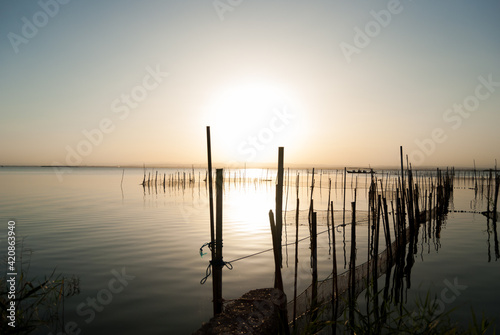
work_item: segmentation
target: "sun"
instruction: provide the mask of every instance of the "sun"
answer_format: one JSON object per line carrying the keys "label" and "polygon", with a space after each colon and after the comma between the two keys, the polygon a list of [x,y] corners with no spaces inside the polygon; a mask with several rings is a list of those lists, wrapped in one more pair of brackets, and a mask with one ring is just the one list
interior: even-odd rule
{"label": "sun", "polygon": [[213,99],[207,104],[203,119],[212,129],[213,142],[218,144],[225,157],[223,161],[250,162],[267,162],[273,160],[278,146],[290,145],[295,138],[294,131],[297,127],[298,117],[297,100],[281,85],[273,84],[269,82],[255,81],[249,81],[244,83],[234,84],[229,84],[213,92]]}
{"label": "sun", "polygon": [[209,113],[215,117],[215,121],[222,122],[227,122],[236,118],[247,119],[258,119],[265,116],[269,112],[272,107],[277,106],[286,102],[287,98],[284,92],[277,87],[270,84],[259,82],[251,82],[243,84],[225,87],[214,93],[214,99],[210,104],[209,109]]}

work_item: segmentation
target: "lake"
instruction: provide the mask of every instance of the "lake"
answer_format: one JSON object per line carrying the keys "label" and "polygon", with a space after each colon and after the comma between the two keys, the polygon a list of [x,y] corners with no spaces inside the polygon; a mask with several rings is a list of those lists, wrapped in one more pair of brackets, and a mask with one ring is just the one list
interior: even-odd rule
{"label": "lake", "polygon": [[[52,273],[67,278],[77,278],[79,292],[64,299],[64,306],[58,309],[58,333],[65,326],[80,334],[191,334],[212,316],[212,289],[211,276],[203,286],[200,281],[205,275],[211,254],[206,246],[200,253],[200,247],[210,240],[208,194],[204,169],[158,169],[160,178],[167,176],[166,187],[142,187],[143,168],[70,168],[59,179],[51,167],[2,167],[0,171],[0,244],[6,257],[8,221],[15,221],[17,256],[24,247],[23,267],[29,279],[42,279]],[[486,210],[485,190],[477,193],[470,172],[466,177],[457,176],[451,206],[439,237],[420,237],[411,274],[411,287],[406,290],[409,301],[428,292],[439,295],[452,283],[458,283],[460,290],[444,304],[446,309],[457,308],[452,315],[455,321],[465,324],[471,320],[470,306],[480,316],[496,317],[500,314],[499,289],[500,267],[496,226],[479,212]],[[275,170],[260,169],[230,170],[230,179],[224,183],[223,246],[224,260],[231,262],[233,269],[223,269],[223,297],[227,300],[235,299],[251,289],[274,286],[274,263],[268,211],[275,208]],[[331,199],[334,203],[336,225],[342,223],[343,191],[342,171],[317,169],[313,194],[315,208],[325,216],[329,195],[329,178],[332,182]],[[346,209],[350,209],[355,193],[360,228],[357,263],[366,262],[366,224],[368,174],[347,174]],[[311,282],[308,220],[301,220],[299,230],[299,269],[298,292],[304,290]],[[290,187],[285,189],[284,206],[288,211],[282,244],[295,242],[294,212],[296,204],[295,178],[297,169],[289,173]],[[330,243],[325,222],[320,221],[318,243],[319,280],[325,278],[332,272]],[[293,297],[294,245],[283,247],[283,277],[288,301]],[[338,273],[345,271],[345,257],[349,259],[350,233],[345,234],[346,256],[344,252],[344,235],[341,227],[335,232]],[[309,206],[311,170],[300,170],[299,200],[302,219]],[[39,329],[33,334],[50,334],[50,329]],[[170,178],[180,178],[180,182],[169,187]],[[189,182],[189,173],[196,178],[194,182]],[[154,175],[156,170],[147,169]],[[16,259],[18,269],[21,261]]]}

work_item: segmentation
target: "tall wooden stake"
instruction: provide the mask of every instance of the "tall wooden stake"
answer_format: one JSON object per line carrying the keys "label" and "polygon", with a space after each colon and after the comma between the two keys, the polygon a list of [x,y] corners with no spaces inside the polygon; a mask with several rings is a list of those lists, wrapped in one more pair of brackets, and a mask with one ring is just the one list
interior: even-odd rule
{"label": "tall wooden stake", "polygon": [[311,244],[311,248],[312,270],[312,305],[315,309],[317,302],[317,296],[318,280],[317,257],[317,213],[313,211],[312,216],[312,223]]}
{"label": "tall wooden stake", "polygon": [[493,214],[493,220],[496,224],[497,218],[497,211],[498,199],[500,183],[500,175],[496,175],[495,182],[495,192],[493,208],[494,213]]}
{"label": "tall wooden stake", "polygon": [[344,175],[343,192],[343,226],[345,230],[345,211],[346,191],[346,173],[347,175],[346,166],[344,169]]}
{"label": "tall wooden stake", "polygon": [[[214,214],[213,203],[213,194],[212,171],[211,148],[210,127],[208,126],[206,127],[207,141],[208,171],[209,200],[210,222],[210,236],[211,240],[210,245],[212,263],[216,264],[216,257],[215,234]],[[217,303],[218,289],[215,271],[215,265],[214,267],[214,275],[212,278],[213,300],[213,309],[214,315],[220,314],[221,310]]]}
{"label": "tall wooden stake", "polygon": [[215,252],[215,262],[212,264],[213,268],[214,293],[214,314],[216,315],[222,312],[223,303],[222,296],[222,270],[223,266],[222,247],[222,242],[223,236],[222,232],[223,226],[222,222],[223,212],[223,169],[217,169],[216,172],[216,229]]}
{"label": "tall wooden stake", "polygon": [[283,194],[283,186],[284,164],[284,147],[279,147],[278,154],[278,170],[276,190],[276,225],[279,244],[279,250],[278,252],[280,268],[282,265],[282,250],[281,246],[282,234],[282,226],[283,216],[282,212]]}
{"label": "tall wooden stake", "polygon": [[[356,202],[351,202],[352,210],[352,215],[351,238],[351,251],[349,269],[350,267],[349,274],[349,284],[350,282],[349,289],[349,322],[354,325],[354,318],[355,312],[354,314],[356,283],[355,267],[356,251],[356,225],[355,220]],[[355,331],[351,330],[351,335]]]}
{"label": "tall wooden stake", "polygon": [[297,289],[297,285],[298,263],[298,247],[299,225],[299,203],[298,190],[299,176],[297,173],[297,197],[296,214],[296,218],[295,222],[296,226],[296,230],[295,251],[295,262],[294,283],[294,296],[293,317],[293,325],[295,328],[296,310]]}
{"label": "tall wooden stake", "polygon": [[[338,294],[337,271],[336,248],[335,238],[334,217],[334,212],[333,201],[330,202],[332,217],[331,215],[332,237],[332,245],[333,249],[332,260],[333,265],[332,276],[333,281],[332,282],[332,321],[336,321],[337,317],[338,306],[339,300]],[[336,334],[336,324],[332,322],[332,330],[333,334]]]}
{"label": "tall wooden stake", "polygon": [[269,212],[269,216],[272,235],[273,249],[274,258],[275,264],[275,277],[274,288],[277,288],[283,292],[283,283],[282,279],[280,262],[279,255],[279,249],[282,247],[279,243],[278,231],[277,226],[275,223],[274,215],[271,209]]}
{"label": "tall wooden stake", "polygon": [[209,125],[206,128],[207,140],[207,144],[208,166],[208,175],[209,197],[210,223],[211,245],[212,260],[215,260],[215,247],[214,243],[215,239],[214,213],[213,206],[213,193],[212,170],[211,147],[210,129]]}
{"label": "tall wooden stake", "polygon": [[401,200],[401,205],[402,203],[401,210],[401,214],[402,226],[405,227],[405,208],[406,204],[405,199],[405,188],[406,190],[404,175],[404,165],[403,160],[404,162],[403,155],[403,148],[404,147],[400,146],[401,170],[401,193],[402,191]]}

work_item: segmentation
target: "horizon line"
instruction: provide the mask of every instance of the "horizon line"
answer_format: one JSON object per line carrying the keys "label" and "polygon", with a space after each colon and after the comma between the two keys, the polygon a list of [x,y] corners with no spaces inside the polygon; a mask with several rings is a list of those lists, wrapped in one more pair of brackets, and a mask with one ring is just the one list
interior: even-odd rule
{"label": "horizon line", "polygon": [[[0,164],[0,168],[87,168],[144,168],[148,169],[161,168],[208,169],[207,164],[170,163],[172,164],[154,164],[150,165],[142,164],[106,165],[53,165],[23,164]],[[293,163],[287,164],[284,168],[301,169],[341,170],[346,169],[365,170],[369,169],[394,170],[399,170],[402,168],[398,165],[382,165],[366,166],[356,165],[346,166],[335,164],[336,165],[320,164],[315,166]],[[428,170],[452,168],[456,170],[492,170],[497,171],[496,167],[489,168],[481,166],[462,166],[458,167],[441,165],[442,166],[432,165],[426,166],[412,166],[412,170]],[[268,163],[252,164],[248,164],[244,163],[228,167],[227,164],[213,163],[212,165],[214,170],[218,166],[223,166],[224,169],[276,169],[275,164]]]}

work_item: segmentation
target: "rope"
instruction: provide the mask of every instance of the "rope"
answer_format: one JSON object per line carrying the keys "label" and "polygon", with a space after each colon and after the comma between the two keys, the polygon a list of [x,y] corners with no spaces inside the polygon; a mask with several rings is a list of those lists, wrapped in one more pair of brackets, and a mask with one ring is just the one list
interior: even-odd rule
{"label": "rope", "polygon": [[203,285],[211,274],[211,260],[206,270],[206,274],[204,278],[201,279],[200,284]]}
{"label": "rope", "polygon": [[213,246],[215,242],[208,242],[204,244],[200,247],[200,256],[202,257],[208,253],[203,253],[203,249],[206,245],[210,250],[213,250]]}
{"label": "rope", "polygon": [[[219,261],[215,260],[210,260],[208,265],[206,271],[205,277],[201,279],[200,284],[204,284],[205,283],[212,272],[211,268],[213,267],[211,266],[217,266],[224,267],[224,266],[230,270],[234,269],[231,263],[232,262],[225,262],[222,260]],[[215,245],[216,241],[212,242],[208,242],[203,244],[200,248],[200,256],[202,257],[208,253],[203,253],[203,248],[207,246],[210,250],[212,250],[214,245]]]}
{"label": "rope", "polygon": [[230,270],[234,269],[231,263],[232,262],[224,262],[222,259],[220,262],[214,261],[216,260],[211,260],[210,262],[209,260],[209,265],[207,266],[206,273],[205,277],[201,279],[200,284],[203,285],[207,280],[210,275],[211,275],[212,271],[211,269],[212,265],[217,266],[224,267],[224,266]]}

